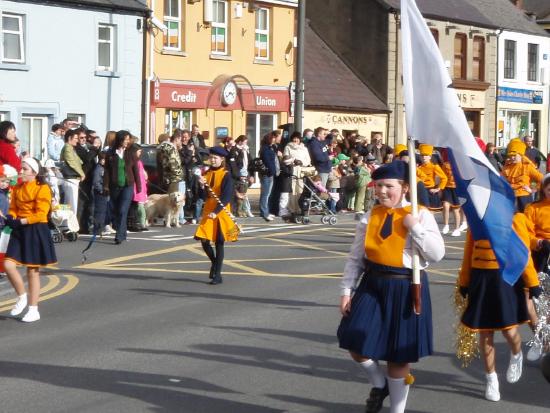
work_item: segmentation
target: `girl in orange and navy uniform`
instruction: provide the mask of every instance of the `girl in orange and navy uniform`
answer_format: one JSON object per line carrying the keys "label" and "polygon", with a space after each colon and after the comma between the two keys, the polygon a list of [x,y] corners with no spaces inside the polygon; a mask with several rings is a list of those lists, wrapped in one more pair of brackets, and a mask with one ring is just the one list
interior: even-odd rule
{"label": "girl in orange and navy uniform", "polygon": [[[417,167],[416,169],[417,193],[417,200],[419,205],[428,208],[429,206],[429,194],[424,184],[424,182],[427,178],[424,172]],[[403,144],[396,144],[394,150],[396,160],[401,160],[407,163],[409,162],[409,156],[407,146]]]}
{"label": "girl in orange and navy uniform", "polygon": [[[451,236],[456,237],[460,236],[462,228],[466,229],[466,227],[461,227],[461,215],[460,204],[458,196],[456,193],[456,185],[452,171],[452,168],[448,158],[448,154],[446,148],[441,148],[440,153],[443,160],[443,170],[448,179],[442,194],[443,210],[443,220],[444,226],[442,230],[442,234],[447,234],[449,231],[449,217],[451,209],[453,213],[455,221],[455,229],[451,234]],[[466,222],[464,219],[464,225]]]}
{"label": "girl in orange and navy uniform", "polygon": [[[548,262],[550,255],[550,174],[547,174],[543,180],[539,201],[529,204],[525,210],[525,214],[532,225],[530,227],[530,246],[535,267],[538,272],[549,272],[548,266]],[[527,354],[527,359],[531,361],[535,361],[539,359],[542,354],[542,344],[534,342]],[[534,330],[538,322],[538,317],[533,305],[532,301],[528,301],[528,306],[532,330]]]}
{"label": "girl in orange and navy uniform", "polygon": [[532,162],[525,156],[526,145],[520,139],[512,139],[507,148],[507,159],[501,173],[509,183],[514,191],[516,199],[516,207],[519,212],[523,212],[526,206],[533,201],[533,190],[531,186],[532,181],[539,188],[543,177]]}
{"label": "girl in orange and navy uniform", "polygon": [[[486,384],[485,399],[492,401],[498,401],[500,397],[498,377],[495,370],[495,352],[493,340],[495,331],[501,331],[511,350],[510,363],[505,377],[509,383],[516,383],[521,376],[523,359],[521,348],[521,339],[518,329],[518,325],[529,321],[529,317],[524,288],[529,288],[529,297],[538,297],[541,292],[537,275],[530,255],[526,266],[523,271],[521,278],[512,286],[505,282],[499,272],[499,266],[494,253],[488,240],[480,240],[474,241],[470,231],[468,231],[464,250],[464,256],[459,276],[459,285],[461,294],[468,297],[468,304],[461,318],[462,325],[480,333],[480,349],[484,360],[486,372]],[[527,247],[529,246],[529,222],[523,213],[515,213],[513,221],[513,229]]]}
{"label": "girl in orange and navy uniform", "polygon": [[[429,194],[429,203],[428,208],[431,210],[441,210],[442,206],[441,202],[440,193],[446,186],[448,179],[446,175],[439,165],[432,163],[433,146],[425,144],[419,144],[419,150],[422,160],[422,164],[418,166],[418,168],[424,176],[424,184]],[[436,177],[439,178],[439,184],[436,186]]]}
{"label": "girl in orange and navy uniform", "polygon": [[[57,260],[48,224],[48,216],[51,206],[52,194],[49,186],[43,181],[45,174],[35,158],[27,158],[21,164],[21,182],[13,188],[9,211],[6,221],[7,225],[12,228],[4,264],[7,275],[18,296],[15,306],[11,311],[12,316],[20,315],[29,303],[29,309],[21,321],[30,322],[39,320],[38,303],[40,287],[39,268],[54,264]],[[29,291],[29,299],[27,296],[22,278],[17,269],[18,265],[26,266]]]}
{"label": "girl in orange and navy uniform", "polygon": [[[211,147],[209,159],[211,166],[207,173],[199,179],[202,197],[206,199],[203,209],[203,213],[201,221],[195,234],[195,239],[200,240],[203,248],[211,262],[210,277],[210,284],[214,285],[222,283],[221,271],[224,257],[224,242],[227,240],[232,241],[236,241],[236,236],[231,232],[235,229],[235,224],[225,210],[230,211],[230,204],[233,194],[233,182],[230,174],[225,168],[225,159],[229,154],[223,147]],[[212,196],[210,192],[205,188],[205,183],[209,186],[211,191],[216,195],[218,199]],[[215,252],[211,245],[212,241],[215,245]]]}

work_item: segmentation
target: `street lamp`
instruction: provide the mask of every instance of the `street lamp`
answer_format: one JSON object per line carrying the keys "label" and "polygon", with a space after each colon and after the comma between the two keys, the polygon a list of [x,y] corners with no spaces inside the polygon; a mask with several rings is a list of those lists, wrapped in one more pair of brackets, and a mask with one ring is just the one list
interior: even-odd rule
{"label": "street lamp", "polygon": [[297,48],[296,75],[295,88],[295,99],[294,122],[294,127],[295,131],[302,132],[303,129],[302,124],[303,118],[304,96],[304,56],[305,32],[306,0],[298,0],[298,25]]}

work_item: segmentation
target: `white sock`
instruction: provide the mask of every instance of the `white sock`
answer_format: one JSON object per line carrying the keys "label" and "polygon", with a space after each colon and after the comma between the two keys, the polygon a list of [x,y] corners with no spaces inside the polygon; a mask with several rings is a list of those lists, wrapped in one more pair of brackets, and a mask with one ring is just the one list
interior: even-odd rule
{"label": "white sock", "polygon": [[23,299],[27,297],[27,293],[26,292],[18,296],[18,299]]}
{"label": "white sock", "polygon": [[389,389],[390,403],[390,413],[404,413],[406,405],[409,389],[410,386],[405,384],[405,380],[401,378],[394,379],[394,378],[387,377],[388,385]]}
{"label": "white sock", "polygon": [[36,312],[38,311],[38,307],[36,306],[28,306],[28,311],[31,312]]}
{"label": "white sock", "polygon": [[385,377],[380,367],[376,361],[370,359],[358,364],[363,367],[367,374],[369,381],[374,387],[379,388],[385,388]]}
{"label": "white sock", "polygon": [[487,381],[497,381],[498,383],[498,376],[495,370],[494,372],[490,373],[486,373],[486,377]]}

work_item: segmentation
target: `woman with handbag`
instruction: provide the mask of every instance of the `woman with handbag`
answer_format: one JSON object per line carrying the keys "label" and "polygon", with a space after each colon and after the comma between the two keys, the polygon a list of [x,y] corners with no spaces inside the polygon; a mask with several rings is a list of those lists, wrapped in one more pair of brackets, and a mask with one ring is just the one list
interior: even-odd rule
{"label": "woman with handbag", "polygon": [[[222,147],[216,146],[209,149],[210,168],[205,175],[199,178],[199,183],[201,190],[201,195],[205,200],[202,218],[195,234],[195,239],[201,241],[202,247],[211,262],[211,268],[209,277],[211,286],[223,283],[221,272],[224,256],[224,241],[237,241],[238,228],[233,220],[230,210],[230,204],[233,192],[233,184],[231,175],[225,168],[225,159],[229,153]],[[215,243],[215,251],[210,244]]]}
{"label": "woman with handbag", "polygon": [[65,144],[60,153],[61,170],[64,180],[63,184],[64,194],[64,203],[70,205],[74,214],[77,214],[78,209],[79,187],[80,182],[85,179],[85,174],[82,166],[83,162],[77,154],[75,148],[79,143],[79,132],[76,130],[68,130],[65,135]]}
{"label": "woman with handbag", "polygon": [[127,223],[128,213],[134,193],[134,183],[136,188],[136,192],[141,192],[141,184],[135,151],[128,150],[130,143],[130,132],[121,130],[116,133],[115,141],[106,158],[104,181],[105,194],[109,194],[112,210],[113,223],[116,229],[115,244],[120,244],[127,239]]}
{"label": "woman with handbag", "polygon": [[[338,331],[339,346],[348,350],[353,360],[363,368],[373,386],[367,400],[366,413],[375,413],[381,411],[384,398],[390,396],[392,413],[404,413],[409,387],[414,378],[410,375],[410,364],[433,353],[431,306],[427,274],[422,270],[421,281],[422,313],[418,315],[413,313],[412,287],[412,249],[413,243],[419,253],[422,268],[426,268],[429,262],[437,262],[443,258],[445,251],[444,243],[433,215],[427,209],[421,208],[416,218],[411,215],[411,206],[405,198],[409,188],[407,164],[400,160],[380,166],[371,176],[375,182],[375,191],[379,204],[363,215],[357,227],[356,234],[346,264],[341,284],[341,295],[340,310],[343,316]],[[387,362],[387,377],[378,364],[381,359]]]}

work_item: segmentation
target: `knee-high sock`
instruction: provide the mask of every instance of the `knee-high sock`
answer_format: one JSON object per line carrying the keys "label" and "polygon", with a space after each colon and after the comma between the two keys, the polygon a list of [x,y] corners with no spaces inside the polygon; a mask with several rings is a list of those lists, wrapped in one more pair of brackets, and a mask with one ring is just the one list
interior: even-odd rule
{"label": "knee-high sock", "polygon": [[368,377],[369,381],[374,387],[379,388],[384,388],[385,384],[385,376],[382,370],[376,361],[372,360],[368,360],[360,363],[359,364],[365,371]]}
{"label": "knee-high sock", "polygon": [[387,379],[388,383],[390,400],[391,403],[390,408],[390,413],[404,413],[406,405],[409,389],[409,385],[405,384],[405,380],[401,378],[396,379],[388,377]]}

